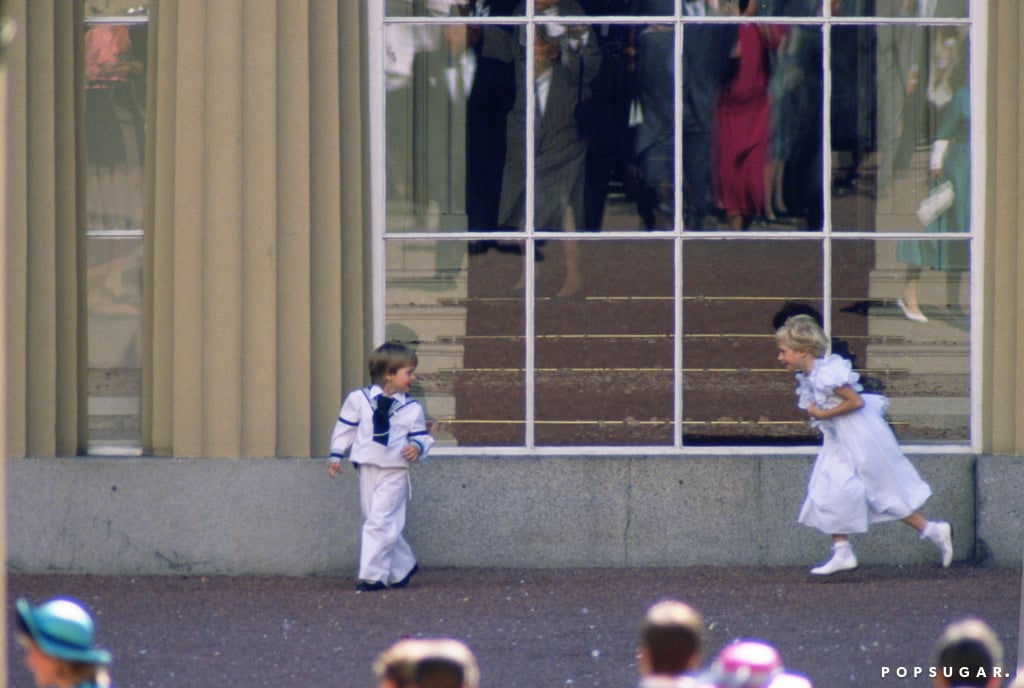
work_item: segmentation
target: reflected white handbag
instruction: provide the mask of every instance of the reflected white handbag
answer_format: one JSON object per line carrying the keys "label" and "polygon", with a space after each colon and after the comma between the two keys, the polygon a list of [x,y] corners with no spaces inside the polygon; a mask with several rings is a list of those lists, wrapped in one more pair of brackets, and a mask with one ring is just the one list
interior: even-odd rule
{"label": "reflected white handbag", "polygon": [[921,201],[916,212],[918,218],[922,225],[926,227],[931,224],[951,207],[954,199],[953,183],[947,179],[932,186],[926,197]]}
{"label": "reflected white handbag", "polygon": [[639,99],[639,98],[635,96],[631,99],[628,118],[628,126],[631,128],[638,126],[643,123],[643,114]]}

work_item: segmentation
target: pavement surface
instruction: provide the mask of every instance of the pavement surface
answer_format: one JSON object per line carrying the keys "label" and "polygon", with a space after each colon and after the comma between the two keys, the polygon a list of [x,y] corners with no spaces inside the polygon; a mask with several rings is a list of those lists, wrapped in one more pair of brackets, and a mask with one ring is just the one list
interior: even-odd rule
{"label": "pavement surface", "polygon": [[[518,570],[496,569],[423,569],[407,588],[374,593],[355,593],[353,580],[336,578],[252,578],[185,576],[119,577],[13,574],[8,576],[8,619],[18,596],[37,603],[58,595],[73,596],[89,606],[97,621],[97,642],[114,652],[113,680],[121,688],[180,685],[230,687],[273,686],[363,688],[375,686],[370,665],[380,651],[401,637],[452,636],[466,641],[480,660],[482,688],[636,685],[635,645],[639,623],[647,605],[669,596],[689,602],[703,613],[708,627],[708,656],[736,638],[759,638],[776,644],[788,668],[808,675],[817,688],[927,686],[929,681],[912,673],[927,670],[931,646],[947,622],[970,615],[982,617],[994,627],[1006,647],[1005,671],[1012,673],[1017,660],[1021,589],[1021,571],[956,564],[947,570],[930,566],[868,566],[822,579],[810,578],[805,567]],[[10,645],[8,686],[32,686],[18,648]]]}

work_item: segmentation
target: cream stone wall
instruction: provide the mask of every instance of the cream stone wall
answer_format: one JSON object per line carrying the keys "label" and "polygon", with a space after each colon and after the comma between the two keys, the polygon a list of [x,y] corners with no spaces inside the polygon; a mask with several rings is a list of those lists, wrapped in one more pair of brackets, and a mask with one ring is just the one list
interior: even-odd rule
{"label": "cream stone wall", "polygon": [[990,0],[989,41],[986,49],[989,71],[986,122],[988,163],[987,170],[985,266],[983,328],[985,332],[982,409],[984,421],[982,433],[986,450],[1000,454],[1024,455],[1024,348],[1020,344],[1024,336],[1024,284],[1020,276],[1024,265],[1024,235],[1021,231],[1024,191],[1021,160],[1024,153],[1024,139],[1020,134],[1020,124],[1024,119],[1024,45],[1024,12],[1020,3],[1009,0]]}

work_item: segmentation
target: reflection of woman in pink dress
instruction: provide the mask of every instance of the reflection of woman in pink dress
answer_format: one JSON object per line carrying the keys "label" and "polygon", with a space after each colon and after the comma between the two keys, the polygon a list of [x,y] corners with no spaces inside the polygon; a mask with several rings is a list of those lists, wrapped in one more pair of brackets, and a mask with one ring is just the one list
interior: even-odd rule
{"label": "reflection of woman in pink dress", "polygon": [[[713,129],[713,188],[716,202],[725,213],[730,229],[741,229],[749,225],[751,219],[763,212],[765,204],[765,167],[770,139],[770,105],[768,93],[770,54],[778,45],[780,38],[776,28],[767,25],[741,24],[738,28],[737,39],[732,54],[735,73],[721,88],[715,108]],[[750,16],[755,13],[758,0],[738,0],[739,15]]]}

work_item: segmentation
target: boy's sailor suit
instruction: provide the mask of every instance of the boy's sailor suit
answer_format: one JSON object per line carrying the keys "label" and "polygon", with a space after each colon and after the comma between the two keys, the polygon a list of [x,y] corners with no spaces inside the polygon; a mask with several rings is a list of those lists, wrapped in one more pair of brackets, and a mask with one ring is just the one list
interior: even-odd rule
{"label": "boy's sailor suit", "polygon": [[433,437],[427,432],[422,405],[405,393],[394,393],[389,407],[379,384],[352,391],[344,401],[332,436],[330,460],[339,463],[348,450],[350,461],[358,468],[362,512],[364,523],[362,529],[359,578],[364,581],[380,581],[389,585],[404,579],[417,564],[411,548],[402,535],[406,519],[406,506],[409,496],[408,462],[401,455],[402,450],[409,442],[419,447],[419,461],[425,457],[433,444]]}

